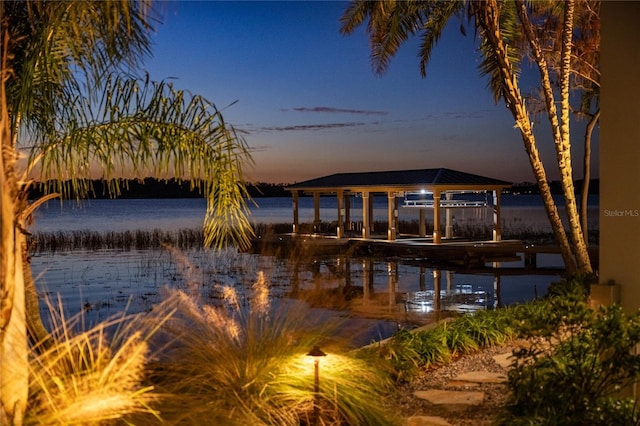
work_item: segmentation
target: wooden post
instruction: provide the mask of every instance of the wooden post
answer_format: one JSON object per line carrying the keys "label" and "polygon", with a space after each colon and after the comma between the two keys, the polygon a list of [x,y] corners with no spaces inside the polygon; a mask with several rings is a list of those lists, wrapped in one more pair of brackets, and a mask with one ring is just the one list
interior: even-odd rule
{"label": "wooden post", "polygon": [[497,274],[494,274],[494,290],[493,288],[495,300],[494,301],[494,308],[498,308],[502,306],[501,299],[501,276],[499,273],[495,273]]}
{"label": "wooden post", "polygon": [[388,285],[389,307],[391,311],[395,305],[397,287],[398,277],[398,273],[397,262],[387,262],[388,274]]}
{"label": "wooden post", "polygon": [[395,198],[395,192],[388,192],[388,236],[388,240],[392,241],[396,239],[395,216],[395,205],[396,207]]}
{"label": "wooden post", "polygon": [[370,299],[370,294],[373,288],[373,261],[365,257],[362,261],[362,274],[363,296],[364,301]]}
{"label": "wooden post", "polygon": [[493,241],[501,241],[501,194],[500,190],[494,190],[493,193]]}
{"label": "wooden post", "polygon": [[344,202],[344,191],[337,191],[337,210],[338,208],[337,225],[336,234],[337,238],[342,238],[344,234],[344,222],[343,218]]}
{"label": "wooden post", "polygon": [[419,236],[424,238],[427,234],[426,227],[426,205],[425,207],[426,202],[427,194],[425,190],[421,191],[420,200],[423,204],[423,206],[419,208]]}
{"label": "wooden post", "polygon": [[366,239],[370,238],[370,224],[371,220],[370,213],[370,196],[369,192],[362,192],[362,218],[363,222],[362,231],[362,238]]}
{"label": "wooden post", "polygon": [[[445,238],[449,239],[453,238],[453,229],[452,216],[452,212],[451,208],[446,207],[445,210],[445,215],[446,219],[445,226]],[[449,192],[445,192],[445,199],[447,200],[451,200],[453,194]]]}
{"label": "wooden post", "polygon": [[440,217],[440,199],[441,195],[439,190],[434,190],[433,197],[433,224],[434,228],[433,231],[433,244],[441,244]]}
{"label": "wooden post", "polygon": [[344,196],[344,212],[345,210],[344,220],[345,224],[344,229],[347,230],[351,231],[350,206],[350,198],[351,200],[350,192],[346,192]]}
{"label": "wooden post", "polygon": [[314,201],[314,213],[313,232],[317,234],[320,230],[320,196],[319,192],[315,192],[313,193]]}
{"label": "wooden post", "polygon": [[426,218],[425,220],[426,215],[425,213],[426,209],[424,207],[420,207],[419,210],[419,236],[422,237],[426,237]]}
{"label": "wooden post", "polygon": [[372,195],[369,198],[368,207],[369,211],[370,225],[369,232],[372,233],[375,231],[374,226],[374,221],[375,223],[374,216],[374,194],[370,194]]}
{"label": "wooden post", "polygon": [[299,231],[299,192],[295,190],[292,193],[293,215],[293,221],[292,232],[295,236]]}
{"label": "wooden post", "polygon": [[439,312],[441,309],[441,271],[437,269],[433,269],[433,276],[434,298],[434,311]]}

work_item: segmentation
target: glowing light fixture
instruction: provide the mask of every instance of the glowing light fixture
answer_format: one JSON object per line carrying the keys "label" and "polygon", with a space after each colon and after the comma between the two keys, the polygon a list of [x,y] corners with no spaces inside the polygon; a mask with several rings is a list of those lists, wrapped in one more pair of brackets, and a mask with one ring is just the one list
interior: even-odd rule
{"label": "glowing light fixture", "polygon": [[314,361],[314,399],[313,424],[316,425],[318,424],[319,416],[319,390],[320,392],[319,383],[319,364],[320,358],[328,355],[322,351],[318,346],[314,346],[311,350],[307,355],[313,357]]}

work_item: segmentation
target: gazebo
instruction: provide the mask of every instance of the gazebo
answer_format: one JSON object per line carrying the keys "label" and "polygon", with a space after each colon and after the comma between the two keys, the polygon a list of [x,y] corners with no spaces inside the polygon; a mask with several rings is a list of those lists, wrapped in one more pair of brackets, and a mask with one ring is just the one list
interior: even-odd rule
{"label": "gazebo", "polygon": [[397,238],[398,198],[404,197],[404,207],[419,209],[419,232],[421,237],[426,237],[426,225],[425,218],[427,209],[433,210],[433,244],[440,244],[442,239],[441,230],[441,210],[445,210],[445,238],[452,238],[452,208],[478,208],[488,206],[487,202],[460,199],[463,193],[491,193],[491,205],[493,209],[493,240],[498,242],[501,238],[500,196],[503,189],[512,186],[509,182],[444,168],[431,169],[348,173],[340,173],[296,183],[285,188],[293,194],[293,234],[299,233],[299,194],[312,194],[314,198],[314,225],[320,223],[320,196],[333,194],[337,197],[336,234],[338,238],[344,237],[345,225],[350,222],[350,200],[352,196],[362,196],[362,238],[369,239],[371,235],[373,212],[373,194],[386,194],[388,201],[388,222],[387,239],[391,241]]}

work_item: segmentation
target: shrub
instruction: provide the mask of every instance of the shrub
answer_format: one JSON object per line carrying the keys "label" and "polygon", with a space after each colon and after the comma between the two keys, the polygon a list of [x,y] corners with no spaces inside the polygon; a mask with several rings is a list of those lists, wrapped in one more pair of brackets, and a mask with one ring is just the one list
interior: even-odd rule
{"label": "shrub", "polygon": [[447,323],[443,323],[442,326],[446,333],[446,342],[447,346],[453,355],[460,353],[465,354],[474,352],[480,349],[480,344],[456,321],[452,326],[447,325]]}
{"label": "shrub", "polygon": [[[634,354],[635,344],[640,340],[640,313],[627,317],[618,305],[592,311],[581,308],[572,314],[562,317],[550,310],[550,323],[560,324],[554,333],[547,334],[544,338],[553,343],[550,354],[535,348],[523,349],[517,353],[514,367],[509,374],[509,388],[511,393],[504,411],[498,418],[498,424],[561,424],[574,425],[637,424],[637,415],[635,407],[624,401],[617,401],[616,397],[622,389],[635,381],[640,373],[640,356]],[[635,420],[631,423],[612,423],[610,416]],[[557,297],[553,301],[560,305],[563,298]],[[558,320],[564,317],[564,323]]]}
{"label": "shrub", "polygon": [[381,364],[381,369],[388,368],[390,371],[390,376],[398,382],[406,381],[415,376],[418,372],[422,363],[420,355],[411,343],[413,337],[410,331],[405,329],[400,329],[390,338],[386,341],[377,343],[359,350],[355,353],[357,357],[366,361],[371,364]]}
{"label": "shrub", "polygon": [[411,344],[416,352],[419,356],[421,366],[428,367],[433,365],[447,362],[451,360],[452,354],[447,344],[447,331],[442,327],[436,327],[435,329],[419,331],[412,335]]}
{"label": "shrub", "polygon": [[547,297],[554,297],[559,296],[567,298],[577,302],[582,302],[588,297],[590,290],[590,284],[597,282],[597,277],[592,274],[586,274],[582,275],[577,275],[565,278],[558,282],[551,283],[547,292]]}
{"label": "shrub", "polygon": [[640,425],[640,414],[637,401],[632,398],[615,399],[613,398],[605,398],[600,400],[590,416],[590,423],[596,425],[618,425],[635,426]]}
{"label": "shrub", "polygon": [[511,311],[504,309],[493,311],[486,311],[463,315],[450,322],[443,322],[431,329],[409,330],[403,329],[399,330],[387,341],[368,348],[367,353],[375,352],[389,363],[394,372],[393,375],[397,381],[408,381],[418,373],[420,369],[450,362],[456,355],[471,353],[485,347],[504,343],[515,335]]}
{"label": "shrub", "polygon": [[452,327],[452,332],[459,334],[464,333],[481,348],[504,343],[513,336],[514,332],[509,323],[509,315],[505,309],[491,311],[481,311],[472,315],[468,314],[461,317],[455,321]]}

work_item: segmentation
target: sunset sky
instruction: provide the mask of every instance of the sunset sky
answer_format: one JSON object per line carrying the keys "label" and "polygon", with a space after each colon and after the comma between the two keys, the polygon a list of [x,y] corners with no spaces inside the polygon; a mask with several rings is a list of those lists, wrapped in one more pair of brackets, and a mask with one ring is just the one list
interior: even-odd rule
{"label": "sunset sky", "polygon": [[[519,133],[513,126],[514,121],[503,103],[495,104],[487,87],[487,79],[480,76],[476,66],[480,61],[472,29],[464,37],[459,30],[461,22],[453,20],[432,55],[425,79],[420,76],[417,56],[418,40],[414,39],[403,47],[383,76],[374,75],[370,63],[370,50],[364,27],[351,37],[339,34],[339,18],[349,3],[334,1],[233,1],[160,2],[163,19],[154,38],[153,57],[144,62],[153,80],[171,79],[177,87],[202,95],[222,109],[226,120],[245,132],[255,163],[247,172],[248,181],[292,183],[334,173],[446,167],[514,182],[533,181],[532,174]],[[541,117],[539,145],[547,164],[549,179],[557,179],[552,140],[544,133],[547,120]],[[574,126],[573,133],[575,178],[582,177],[582,127]],[[598,167],[596,143],[593,171],[596,178]]]}

